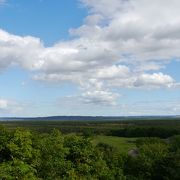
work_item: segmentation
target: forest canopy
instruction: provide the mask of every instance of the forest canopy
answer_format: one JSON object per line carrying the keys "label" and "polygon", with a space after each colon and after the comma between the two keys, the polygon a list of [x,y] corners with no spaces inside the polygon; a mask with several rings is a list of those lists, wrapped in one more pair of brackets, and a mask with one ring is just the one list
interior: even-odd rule
{"label": "forest canopy", "polygon": [[163,139],[150,137],[138,138],[136,142],[136,154],[122,153],[108,144],[102,143],[95,145],[92,142],[91,137],[80,135],[71,134],[65,135],[58,130],[55,129],[49,133],[37,133],[27,130],[18,128],[10,131],[2,126],[0,129],[0,179],[8,180],[41,179],[49,180],[56,179],[92,179],[113,180],[118,179],[122,180],[143,179],[149,180],[154,179],[179,180],[180,176],[180,135],[173,136],[165,140]]}

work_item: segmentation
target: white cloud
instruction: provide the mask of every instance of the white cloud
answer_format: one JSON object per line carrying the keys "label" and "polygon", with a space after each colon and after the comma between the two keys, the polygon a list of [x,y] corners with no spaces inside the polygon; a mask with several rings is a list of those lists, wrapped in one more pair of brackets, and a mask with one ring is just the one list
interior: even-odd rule
{"label": "white cloud", "polygon": [[108,89],[104,86],[103,82],[99,81],[96,79],[89,79],[89,81],[87,82],[81,82],[81,85],[83,92],[81,96],[82,101],[86,103],[89,103],[99,105],[97,104],[104,105],[116,105],[116,101],[119,95],[115,93],[113,93]]}
{"label": "white cloud", "polygon": [[89,7],[90,7],[90,12],[93,14],[101,14],[101,15],[106,17],[107,18],[113,18],[111,17],[116,16],[117,13],[123,11],[125,7],[126,10],[126,0],[110,0],[112,1],[106,0],[99,0],[98,2],[95,0],[80,0],[83,4],[84,6]]}
{"label": "white cloud", "polygon": [[29,36],[24,37],[18,36],[13,35],[6,32],[2,30],[0,30],[0,70],[2,70],[6,68],[15,64],[21,65],[22,67],[27,68],[31,70],[36,69],[41,60],[38,59],[38,55],[39,53],[42,49],[42,45],[39,39]]}
{"label": "white cloud", "polygon": [[143,74],[138,77],[134,83],[134,86],[139,87],[143,86],[148,87],[152,87],[150,88],[157,87],[170,87],[174,84],[174,80],[168,75],[165,75],[161,73],[155,73],[153,74]]}
{"label": "white cloud", "polygon": [[1,98],[0,99],[0,114],[12,114],[10,115],[15,114],[21,112],[23,109],[23,104],[22,106],[19,102],[12,100]]}
{"label": "white cloud", "polygon": [[[180,38],[179,34],[180,24],[180,13],[179,9],[180,5],[180,1],[176,0],[152,0],[151,2],[146,0],[98,0],[81,0],[84,6],[88,8],[89,14],[85,19],[83,25],[76,29],[71,29],[70,34],[75,38],[72,40],[60,42],[51,47],[45,47],[39,38],[29,36],[23,37],[10,34],[0,29],[0,70],[2,71],[10,66],[18,65],[25,69],[35,72],[32,79],[51,82],[62,82],[66,81],[77,84],[80,88],[82,95],[86,102],[105,102],[111,104],[115,104],[117,97],[113,92],[113,88],[155,88],[166,87],[170,88],[177,87],[179,83],[174,80],[170,75],[161,73],[161,68],[165,68],[167,64],[175,58],[180,60]],[[149,71],[153,71],[150,75]]]}
{"label": "white cloud", "polygon": [[118,95],[115,94],[111,92],[100,90],[102,91],[96,90],[94,91],[87,91],[84,93],[82,95],[83,102],[88,103],[96,104],[99,105],[99,104],[102,105],[116,105],[116,102]]}
{"label": "white cloud", "polygon": [[95,77],[99,79],[107,79],[122,78],[126,78],[130,76],[130,71],[128,67],[121,65],[112,65],[114,66],[110,66],[105,68],[98,69],[95,73],[94,71],[95,75]]}
{"label": "white cloud", "polygon": [[4,109],[7,108],[8,103],[7,100],[1,99],[0,100],[0,109]]}

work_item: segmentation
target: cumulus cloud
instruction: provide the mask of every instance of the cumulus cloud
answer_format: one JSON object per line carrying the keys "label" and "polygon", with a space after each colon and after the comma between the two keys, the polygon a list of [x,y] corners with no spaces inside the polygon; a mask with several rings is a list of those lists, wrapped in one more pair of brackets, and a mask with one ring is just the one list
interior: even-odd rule
{"label": "cumulus cloud", "polygon": [[152,74],[143,74],[138,77],[134,83],[134,86],[141,87],[141,86],[150,87],[161,87],[165,86],[166,87],[170,87],[174,84],[174,80],[168,75],[165,75],[161,73],[154,73]]}
{"label": "cumulus cloud", "polygon": [[96,90],[94,91],[87,91],[84,93],[83,93],[81,97],[83,98],[83,102],[88,103],[104,105],[116,105],[116,103],[115,103],[118,96],[115,94],[111,92],[100,90],[102,91]]}
{"label": "cumulus cloud", "polygon": [[3,30],[0,30],[0,70],[3,70],[8,67],[16,64],[20,65],[24,68],[29,68],[27,69],[33,70],[39,67],[39,64],[42,62],[38,59],[38,55],[39,53],[42,49],[42,45],[39,39],[29,36],[24,37],[13,35],[8,33]]}
{"label": "cumulus cloud", "polygon": [[23,106],[19,103],[13,100],[6,99],[2,98],[0,98],[0,114],[8,113],[9,114],[15,114],[21,112],[23,110]]}
{"label": "cumulus cloud", "polygon": [[[90,102],[114,105],[118,95],[113,92],[113,88],[159,88],[164,87],[169,88],[178,87],[179,83],[174,80],[170,75],[161,73],[161,68],[165,68],[167,64],[175,58],[180,59],[180,38],[179,34],[180,26],[180,13],[179,9],[180,5],[180,1],[176,0],[153,0],[150,2],[146,0],[98,0],[80,0],[84,7],[88,8],[89,14],[85,19],[83,25],[76,29],[70,29],[70,35],[74,37],[73,40],[59,42],[51,47],[45,47],[39,38],[28,36],[23,37],[10,34],[4,30],[0,30],[0,70],[2,71],[10,66],[17,65],[23,68],[34,72],[33,79],[35,80],[59,83],[67,81],[78,85],[85,102]],[[151,73],[148,71],[154,71]]]}

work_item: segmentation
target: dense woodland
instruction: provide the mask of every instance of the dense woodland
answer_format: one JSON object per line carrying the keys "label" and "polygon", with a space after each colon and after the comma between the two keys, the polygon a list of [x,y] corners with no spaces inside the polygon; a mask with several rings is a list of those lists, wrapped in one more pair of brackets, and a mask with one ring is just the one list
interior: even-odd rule
{"label": "dense woodland", "polygon": [[99,143],[95,145],[92,142],[95,130],[93,128],[87,129],[87,128],[80,134],[70,133],[62,134],[58,129],[50,130],[47,132],[36,131],[19,128],[6,128],[3,126],[0,127],[0,179],[5,180],[35,180],[39,179],[50,180],[57,180],[61,179],[74,180],[89,180],[93,179],[106,180],[174,180],[180,180],[180,138],[178,126],[153,126],[147,127],[139,125],[137,126],[127,127],[120,129],[112,129],[109,131],[105,131],[105,133],[110,133],[114,135],[132,137],[141,136],[135,141],[136,147],[130,152],[123,153],[108,144],[103,143]]}
{"label": "dense woodland", "polygon": [[56,120],[52,119],[44,120],[40,118],[34,118],[30,120],[18,120],[11,121],[13,120],[0,121],[0,123],[4,125],[10,129],[14,129],[20,127],[35,131],[37,132],[48,133],[54,129],[58,129],[64,134],[72,133],[85,134],[101,134],[117,136],[126,137],[142,137],[146,136],[157,137],[168,137],[174,135],[180,134],[180,118],[164,118],[160,119],[160,118],[156,119],[152,118],[141,118],[139,119],[127,118],[123,120],[120,118],[103,119],[99,120],[99,118],[93,118],[93,120],[89,120],[89,118],[83,117],[84,119],[77,117],[72,120],[65,120],[56,118]]}

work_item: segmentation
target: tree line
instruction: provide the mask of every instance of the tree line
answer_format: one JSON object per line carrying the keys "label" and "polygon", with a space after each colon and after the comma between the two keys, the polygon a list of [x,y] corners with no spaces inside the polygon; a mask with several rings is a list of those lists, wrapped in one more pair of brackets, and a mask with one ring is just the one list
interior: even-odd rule
{"label": "tree line", "polygon": [[146,126],[132,126],[134,127],[130,127],[112,130],[107,133],[107,134],[112,136],[129,137],[152,137],[167,138],[174,135],[180,135],[180,128],[178,127],[164,127]]}

